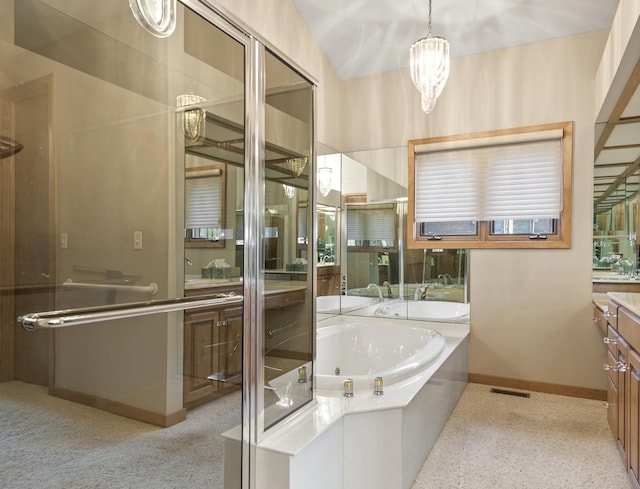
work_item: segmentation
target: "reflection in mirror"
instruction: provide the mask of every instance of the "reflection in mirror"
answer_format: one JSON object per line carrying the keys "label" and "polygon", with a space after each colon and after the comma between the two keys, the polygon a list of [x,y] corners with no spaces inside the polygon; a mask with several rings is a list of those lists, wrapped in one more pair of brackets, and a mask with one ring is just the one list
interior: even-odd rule
{"label": "reflection in mirror", "polygon": [[265,117],[266,121],[264,211],[263,275],[264,279],[264,382],[264,428],[267,429],[312,399],[311,380],[313,376],[313,323],[311,302],[313,297],[312,276],[308,261],[312,256],[313,216],[309,203],[309,191],[313,169],[313,85],[271,53],[267,51],[265,58],[266,70],[266,98]]}
{"label": "reflection in mirror", "polygon": [[[341,167],[341,200],[346,217],[340,224],[342,238],[338,247],[343,253],[340,294],[323,296],[318,293],[317,310],[319,319],[324,319],[333,314],[368,315],[398,318],[430,319],[441,321],[468,321],[469,309],[467,288],[467,250],[408,250],[404,244],[404,229],[407,211],[406,173],[384,176],[371,167],[407,170],[407,150],[405,146],[340,155]],[[370,168],[359,161],[366,161]]]}

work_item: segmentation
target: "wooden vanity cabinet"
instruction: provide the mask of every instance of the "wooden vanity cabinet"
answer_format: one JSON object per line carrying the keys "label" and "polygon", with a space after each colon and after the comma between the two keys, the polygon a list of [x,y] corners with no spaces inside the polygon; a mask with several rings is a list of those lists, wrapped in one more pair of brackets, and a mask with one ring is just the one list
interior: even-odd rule
{"label": "wooden vanity cabinet", "polygon": [[640,489],[640,353],[640,318],[623,307],[609,303],[609,311],[616,311],[606,316],[608,324],[607,334],[605,341],[608,345],[607,357],[608,373],[608,421],[622,459],[628,472],[630,481],[633,487]]}
{"label": "wooden vanity cabinet", "polygon": [[[183,407],[189,409],[236,391],[242,383],[242,346],[243,324],[243,305],[237,304],[213,306],[184,311],[183,393]],[[302,288],[265,294],[265,309],[281,308],[302,303],[306,300],[306,290]],[[237,288],[196,290],[186,291],[185,296],[190,297],[209,294],[234,292],[239,295],[243,292],[239,285]]]}

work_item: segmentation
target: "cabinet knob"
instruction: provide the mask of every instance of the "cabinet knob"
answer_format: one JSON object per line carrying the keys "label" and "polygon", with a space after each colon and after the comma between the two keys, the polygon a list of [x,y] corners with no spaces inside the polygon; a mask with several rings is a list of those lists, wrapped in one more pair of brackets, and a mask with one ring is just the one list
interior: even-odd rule
{"label": "cabinet knob", "polygon": [[622,362],[617,362],[616,367],[618,371],[623,373],[627,371],[629,369],[629,365],[625,364]]}
{"label": "cabinet knob", "polygon": [[604,337],[603,339],[603,343],[605,344],[609,344],[616,345],[618,341],[618,340],[614,338]]}
{"label": "cabinet knob", "polygon": [[604,402],[603,404],[605,408],[615,408],[616,406],[616,404],[607,402]]}
{"label": "cabinet knob", "polygon": [[611,318],[617,318],[617,314],[613,314],[608,311],[606,311],[603,313],[604,317]]}
{"label": "cabinet knob", "polygon": [[597,323],[598,322],[602,320],[602,318],[598,317],[593,317],[593,321]]}

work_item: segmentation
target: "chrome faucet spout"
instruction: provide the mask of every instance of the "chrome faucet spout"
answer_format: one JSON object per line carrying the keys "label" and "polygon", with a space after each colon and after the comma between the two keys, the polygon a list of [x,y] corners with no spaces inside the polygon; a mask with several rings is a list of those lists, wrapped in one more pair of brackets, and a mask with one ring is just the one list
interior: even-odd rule
{"label": "chrome faucet spout", "polygon": [[384,300],[382,291],[380,287],[376,284],[375,283],[371,283],[367,286],[367,290],[373,287],[376,288],[378,293],[379,299],[381,302]]}
{"label": "chrome faucet spout", "polygon": [[393,298],[393,292],[391,286],[391,285],[388,281],[384,281],[382,286],[387,288],[387,296],[389,299]]}

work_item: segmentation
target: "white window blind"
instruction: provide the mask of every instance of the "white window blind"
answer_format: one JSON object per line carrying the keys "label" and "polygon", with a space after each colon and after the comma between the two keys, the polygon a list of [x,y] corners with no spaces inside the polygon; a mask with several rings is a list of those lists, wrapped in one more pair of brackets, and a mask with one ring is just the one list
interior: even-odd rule
{"label": "white window blind", "polygon": [[358,241],[389,241],[393,242],[395,239],[395,212],[393,207],[378,209],[364,209],[352,208],[347,210],[347,239]]}
{"label": "white window blind", "polygon": [[221,225],[222,203],[222,185],[221,170],[215,168],[214,170],[190,171],[187,174],[185,186],[185,227],[188,229],[209,228],[219,227]]}
{"label": "white window blind", "polygon": [[415,222],[480,221],[507,219],[559,219],[562,208],[562,171],[563,167],[562,140],[558,137],[551,139],[474,147],[452,148],[416,154],[415,165]]}

